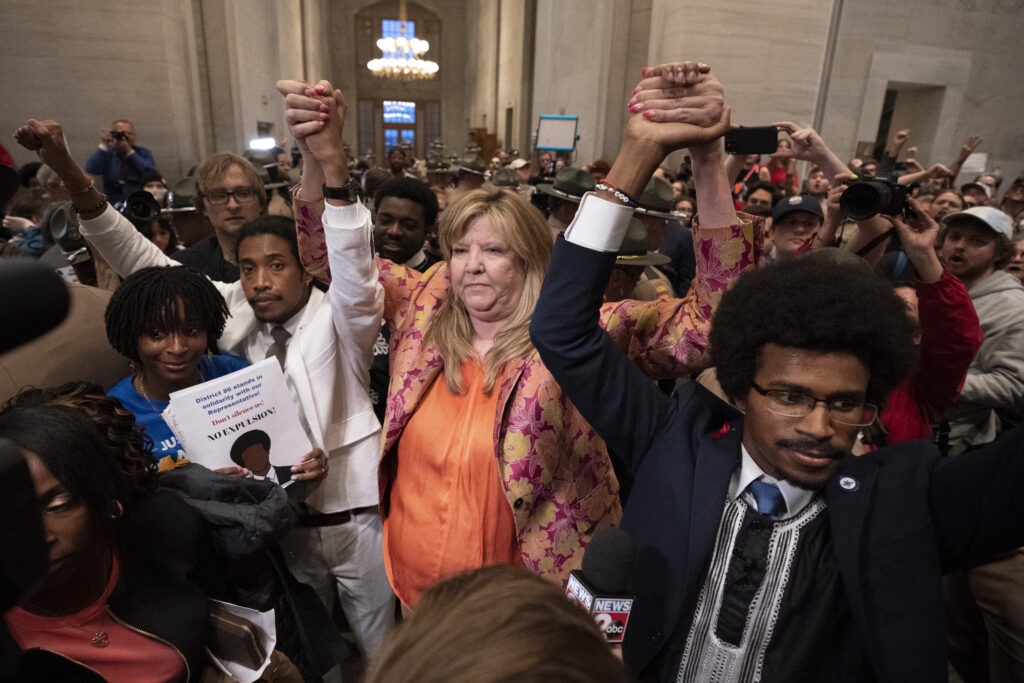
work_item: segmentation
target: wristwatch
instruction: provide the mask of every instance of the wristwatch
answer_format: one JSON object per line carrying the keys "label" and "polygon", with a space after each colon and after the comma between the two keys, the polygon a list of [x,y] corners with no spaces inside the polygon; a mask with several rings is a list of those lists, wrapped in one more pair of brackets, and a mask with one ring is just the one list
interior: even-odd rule
{"label": "wristwatch", "polygon": [[358,201],[360,192],[360,186],[358,181],[350,175],[348,181],[341,187],[330,187],[325,184],[322,187],[322,191],[325,198],[330,199],[353,202]]}

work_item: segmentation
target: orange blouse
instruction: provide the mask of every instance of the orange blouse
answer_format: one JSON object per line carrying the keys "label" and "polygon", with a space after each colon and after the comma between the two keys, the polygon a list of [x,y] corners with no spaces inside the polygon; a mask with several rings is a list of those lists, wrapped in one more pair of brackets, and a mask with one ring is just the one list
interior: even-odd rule
{"label": "orange blouse", "polygon": [[461,369],[465,394],[457,396],[450,393],[442,374],[436,380],[409,421],[398,444],[398,469],[392,490],[390,515],[384,520],[384,550],[387,573],[395,593],[406,607],[414,607],[423,591],[439,581],[460,572],[497,564],[521,563],[514,516],[508,502],[498,468],[493,431],[499,391],[495,390],[488,396],[483,393],[484,370],[475,359],[463,362]]}

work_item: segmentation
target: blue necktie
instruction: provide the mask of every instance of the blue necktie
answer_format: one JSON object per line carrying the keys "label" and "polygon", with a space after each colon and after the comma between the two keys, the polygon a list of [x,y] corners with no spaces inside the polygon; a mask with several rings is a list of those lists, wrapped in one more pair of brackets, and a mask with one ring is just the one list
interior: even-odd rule
{"label": "blue necktie", "polygon": [[757,505],[758,511],[762,514],[768,515],[774,518],[778,515],[784,513],[787,509],[785,500],[779,488],[774,484],[755,479],[749,486],[750,490],[753,495]]}

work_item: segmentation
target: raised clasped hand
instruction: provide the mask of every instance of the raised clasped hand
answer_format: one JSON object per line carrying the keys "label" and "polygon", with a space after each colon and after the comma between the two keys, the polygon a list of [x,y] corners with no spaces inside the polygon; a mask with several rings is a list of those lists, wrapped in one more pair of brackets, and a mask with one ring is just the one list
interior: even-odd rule
{"label": "raised clasped hand", "polygon": [[44,120],[28,119],[26,123],[17,130],[14,135],[16,142],[27,150],[36,152],[43,163],[49,166],[60,175],[71,160],[61,126],[55,120]]}
{"label": "raised clasped hand", "polygon": [[285,118],[290,132],[301,149],[306,149],[319,161],[323,163],[332,157],[342,155],[342,132],[347,105],[340,90],[333,89],[328,81],[322,80],[313,86],[299,80],[282,80],[277,82],[277,88],[284,97],[286,107]]}
{"label": "raised clasped hand", "polygon": [[729,129],[729,110],[725,106],[724,89],[707,65],[699,62],[674,62],[644,69],[643,78],[637,86],[628,104],[631,114],[626,135],[639,141],[657,144],[667,153],[676,149],[704,145],[717,139]]}

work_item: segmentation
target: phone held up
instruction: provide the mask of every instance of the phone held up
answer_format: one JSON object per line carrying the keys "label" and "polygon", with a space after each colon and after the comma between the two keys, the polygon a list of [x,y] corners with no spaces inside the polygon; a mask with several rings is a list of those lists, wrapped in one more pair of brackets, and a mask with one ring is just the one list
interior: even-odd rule
{"label": "phone held up", "polygon": [[736,155],[759,154],[772,154],[776,152],[778,147],[778,130],[772,126],[759,126],[755,127],[742,127],[729,130],[724,136],[726,153]]}

